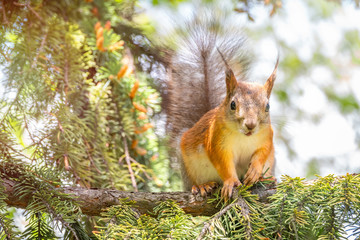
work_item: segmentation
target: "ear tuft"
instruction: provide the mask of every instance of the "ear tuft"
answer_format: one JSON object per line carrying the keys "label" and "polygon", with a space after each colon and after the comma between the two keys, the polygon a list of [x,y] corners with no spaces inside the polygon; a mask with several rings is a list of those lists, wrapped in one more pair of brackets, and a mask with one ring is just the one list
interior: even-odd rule
{"label": "ear tuft", "polygon": [[267,80],[264,86],[265,89],[267,94],[267,98],[269,99],[271,94],[272,89],[276,78],[277,70],[279,62],[279,54],[277,58],[276,64],[272,73],[270,76]]}
{"label": "ear tuft", "polygon": [[227,95],[232,95],[235,90],[237,85],[237,81],[232,70],[229,68],[227,68],[225,73],[226,75],[226,83],[227,91]]}
{"label": "ear tuft", "polygon": [[227,62],[225,58],[217,46],[216,48],[224,63],[226,67],[225,76],[226,74],[226,81],[227,91],[227,95],[231,95],[234,91],[237,85],[237,82],[233,72]]}

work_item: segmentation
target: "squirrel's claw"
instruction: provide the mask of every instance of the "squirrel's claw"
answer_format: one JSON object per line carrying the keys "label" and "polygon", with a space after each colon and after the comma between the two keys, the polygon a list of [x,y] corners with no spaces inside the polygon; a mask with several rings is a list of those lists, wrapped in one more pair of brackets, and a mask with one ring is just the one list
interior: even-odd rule
{"label": "squirrel's claw", "polygon": [[204,197],[208,194],[213,192],[218,186],[218,183],[216,182],[208,182],[208,183],[197,185],[193,185],[192,188],[192,194],[196,195],[197,194],[200,192],[200,194],[203,198]]}
{"label": "squirrel's claw", "polygon": [[241,185],[240,181],[236,178],[231,178],[226,180],[225,179],[223,187],[221,191],[221,197],[226,201],[231,198],[232,194],[233,188],[238,186]]}
{"label": "squirrel's claw", "polygon": [[257,165],[252,163],[253,164],[250,164],[249,168],[246,173],[244,177],[244,184],[246,185],[250,185],[255,183],[261,178],[262,174],[261,170],[263,169]]}

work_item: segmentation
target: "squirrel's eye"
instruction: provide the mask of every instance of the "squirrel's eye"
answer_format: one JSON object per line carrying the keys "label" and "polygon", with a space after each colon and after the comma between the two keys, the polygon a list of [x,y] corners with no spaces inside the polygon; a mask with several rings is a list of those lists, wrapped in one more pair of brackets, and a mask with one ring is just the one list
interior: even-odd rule
{"label": "squirrel's eye", "polygon": [[231,110],[235,110],[236,109],[236,105],[234,101],[232,101],[230,105],[231,109]]}
{"label": "squirrel's eye", "polygon": [[268,102],[265,109],[265,112],[269,112],[270,106]]}

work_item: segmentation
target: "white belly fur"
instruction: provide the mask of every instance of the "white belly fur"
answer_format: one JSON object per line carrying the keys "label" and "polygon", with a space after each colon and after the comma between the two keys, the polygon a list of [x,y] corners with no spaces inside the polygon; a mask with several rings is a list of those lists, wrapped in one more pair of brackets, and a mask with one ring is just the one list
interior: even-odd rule
{"label": "white belly fur", "polygon": [[[225,149],[230,150],[233,154],[233,159],[236,170],[239,178],[245,175],[254,152],[261,147],[261,143],[263,143],[266,136],[266,133],[263,131],[259,131],[254,135],[250,136],[246,136],[240,132],[235,134],[235,133],[230,136],[227,136],[223,146]],[[199,146],[196,154],[191,154],[192,160],[188,161],[188,166],[189,174],[192,175],[194,180],[197,185],[209,182],[214,181],[221,183],[222,181],[215,168],[209,159],[207,155],[203,146]]]}

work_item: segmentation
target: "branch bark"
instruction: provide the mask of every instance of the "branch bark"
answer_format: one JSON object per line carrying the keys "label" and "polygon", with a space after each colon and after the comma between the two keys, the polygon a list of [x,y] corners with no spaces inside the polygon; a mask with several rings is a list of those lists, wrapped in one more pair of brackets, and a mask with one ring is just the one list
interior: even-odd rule
{"label": "branch bark", "polygon": [[[109,189],[89,189],[81,187],[64,187],[62,188],[58,188],[58,190],[65,193],[74,195],[75,202],[78,202],[83,213],[90,216],[99,216],[102,210],[111,206],[120,204],[120,199],[125,199],[129,201],[135,201],[134,210],[141,214],[149,214],[155,206],[164,201],[171,200],[175,201],[185,212],[194,216],[210,216],[216,214],[219,210],[214,203],[208,203],[207,198],[202,197],[199,195],[193,195],[189,192],[163,192],[159,193],[141,192],[127,192]],[[17,183],[17,182],[3,176],[1,183],[5,188],[5,194],[9,197],[4,201],[10,206],[21,208],[26,208],[31,198],[31,194],[21,199],[15,195],[14,187]],[[276,189],[272,188],[265,189],[254,189],[253,193],[258,194],[261,202],[267,202],[267,197],[275,193]]]}

